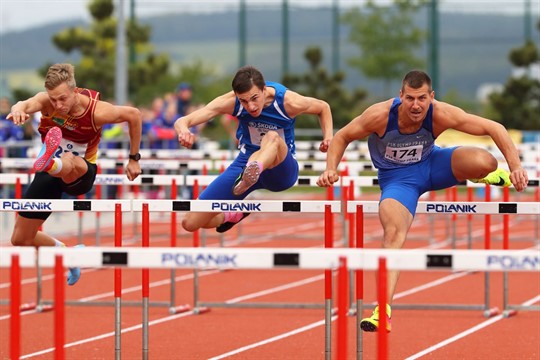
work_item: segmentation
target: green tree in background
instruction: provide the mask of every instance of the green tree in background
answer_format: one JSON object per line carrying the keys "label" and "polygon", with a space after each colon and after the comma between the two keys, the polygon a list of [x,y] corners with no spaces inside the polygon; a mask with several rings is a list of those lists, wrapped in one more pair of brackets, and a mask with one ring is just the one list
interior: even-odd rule
{"label": "green tree in background", "polygon": [[[72,27],[55,34],[52,40],[55,46],[62,51],[68,54],[78,50],[82,56],[79,64],[75,64],[77,81],[79,86],[93,88],[101,92],[103,99],[112,99],[114,95],[115,79],[116,32],[117,20],[113,16],[114,5],[112,0],[92,0],[88,6],[93,21],[89,29],[81,27]],[[148,42],[150,37],[150,27],[140,25],[135,21],[129,21],[126,26],[127,32],[126,36],[128,43],[134,45],[138,56],[137,62],[129,65],[128,71],[129,81],[128,91],[131,99],[137,98],[138,89],[155,82],[168,75],[170,61],[168,55],[152,53]],[[49,62],[40,69],[40,74],[44,76],[50,64]]]}
{"label": "green tree in background", "polygon": [[[288,74],[284,76],[283,84],[291,89],[304,95],[322,99],[328,102],[332,110],[334,124],[334,128],[339,128],[346,124],[359,113],[361,102],[367,97],[367,92],[363,89],[356,88],[352,94],[346,89],[342,83],[345,79],[345,73],[340,71],[330,76],[326,70],[321,66],[323,58],[322,50],[318,47],[308,47],[304,53],[305,58],[309,64],[309,70],[304,74]],[[305,115],[300,115],[296,124],[297,128],[319,128],[318,120],[316,117]]]}
{"label": "green tree in background", "polygon": [[359,57],[348,58],[350,66],[356,68],[367,77],[373,79],[380,79],[384,81],[384,94],[386,98],[392,96],[390,90],[392,80],[400,81],[406,72],[416,68],[421,68],[425,67],[425,61],[414,55],[424,42],[426,37],[425,32],[415,26],[412,16],[417,10],[426,4],[427,0],[394,0],[394,6],[377,6],[373,0],[369,0],[363,9],[354,8],[343,15],[343,22],[351,26],[349,41],[359,47],[361,53]]}
{"label": "green tree in background", "polygon": [[[518,77],[510,77],[507,81],[503,90],[501,93],[494,93],[490,95],[489,100],[494,112],[493,119],[498,121],[508,128],[524,130],[540,130],[540,82],[538,78],[534,78],[530,76],[535,66],[537,73],[540,66],[540,52],[533,41],[528,41],[521,47],[513,49],[508,56],[512,64],[519,68],[526,69],[523,75]],[[537,24],[537,29],[540,33],[540,20]]]}

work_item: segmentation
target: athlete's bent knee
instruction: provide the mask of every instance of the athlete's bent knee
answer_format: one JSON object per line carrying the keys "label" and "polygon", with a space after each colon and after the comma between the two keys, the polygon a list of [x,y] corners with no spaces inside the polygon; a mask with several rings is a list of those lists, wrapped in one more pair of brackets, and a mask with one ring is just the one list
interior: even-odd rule
{"label": "athlete's bent knee", "polygon": [[265,145],[263,144],[264,143],[269,144],[267,145],[279,143],[281,141],[285,144],[283,140],[280,136],[276,131],[269,131],[264,135],[263,142],[262,144],[261,142],[261,146]]}
{"label": "athlete's bent knee", "polygon": [[481,152],[480,160],[480,164],[483,165],[484,169],[485,172],[489,173],[496,170],[498,166],[498,162],[496,158],[490,153],[486,151]]}
{"label": "athlete's bent knee", "polygon": [[189,232],[193,232],[199,229],[195,226],[193,224],[189,219],[183,219],[182,222],[182,226],[184,230]]}
{"label": "athlete's bent knee", "polygon": [[33,239],[25,239],[25,237],[17,233],[13,233],[12,237],[11,238],[11,244],[14,246],[32,246],[33,244]]}

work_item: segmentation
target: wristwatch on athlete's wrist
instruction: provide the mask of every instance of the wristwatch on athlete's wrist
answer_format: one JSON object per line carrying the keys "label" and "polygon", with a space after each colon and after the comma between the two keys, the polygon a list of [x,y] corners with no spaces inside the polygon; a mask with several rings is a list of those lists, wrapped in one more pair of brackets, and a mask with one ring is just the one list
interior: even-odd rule
{"label": "wristwatch on athlete's wrist", "polygon": [[137,154],[129,154],[129,159],[131,160],[138,161],[142,158],[141,157],[140,153],[135,153]]}

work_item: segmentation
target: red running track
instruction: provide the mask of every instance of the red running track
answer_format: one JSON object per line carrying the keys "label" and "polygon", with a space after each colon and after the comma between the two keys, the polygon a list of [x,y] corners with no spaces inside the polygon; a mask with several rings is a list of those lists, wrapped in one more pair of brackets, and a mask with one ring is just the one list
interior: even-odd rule
{"label": "red running track", "polygon": [[[213,308],[207,313],[195,315],[191,312],[169,315],[166,308],[151,306],[150,311],[149,358],[157,359],[324,359],[324,309],[309,309]],[[479,310],[411,310],[393,309],[393,330],[389,338],[389,359],[540,359],[540,314],[536,311],[521,311],[510,319],[499,316],[487,318]],[[200,278],[200,300],[227,302],[324,303],[324,277],[321,271],[294,270],[234,271],[204,271]],[[256,247],[323,247],[323,222],[321,214],[258,214],[242,222],[242,241],[236,241],[237,229],[230,231],[225,238],[227,246]],[[433,272],[402,272],[394,304],[482,304],[484,300],[484,273],[454,273],[437,271]],[[66,306],[66,359],[114,359],[114,310],[112,306]],[[31,311],[22,313],[22,359],[53,359],[53,312],[38,313]],[[65,288],[67,299],[85,301],[113,301],[113,270],[85,269],[79,284]],[[434,219],[418,215],[405,247],[412,248],[432,247],[448,248],[448,219],[441,217]],[[141,307],[122,306],[122,359],[142,359]],[[540,304],[540,273],[510,273],[510,304]],[[537,245],[534,217],[516,217],[510,218],[512,249],[530,248]],[[150,302],[168,301],[170,271],[150,270]],[[193,304],[193,283],[191,271],[176,271],[176,305]],[[123,300],[141,301],[141,270],[123,270]],[[9,358],[9,306],[0,306],[0,359]],[[367,214],[365,224],[366,247],[378,247],[382,232],[376,216]],[[164,220],[151,222],[151,246],[167,246],[169,225]],[[35,270],[22,270],[22,302],[35,300],[36,285]],[[492,273],[489,293],[491,306],[503,307],[502,273]],[[377,359],[376,334],[362,335],[364,359]],[[355,317],[348,317],[348,359],[356,359],[356,342]],[[365,272],[365,304],[373,303],[376,297],[374,272]],[[501,229],[502,217],[492,216],[492,243],[494,248],[502,248]],[[473,221],[473,248],[483,248],[483,219],[479,217]],[[43,298],[53,298],[53,281],[51,269],[43,269]],[[0,299],[9,298],[9,271],[3,268],[0,272]],[[455,224],[458,240],[466,237],[468,226],[465,217],[459,217]],[[112,245],[112,229],[101,229],[102,245]],[[191,246],[191,235],[180,234],[178,247]],[[207,234],[208,246],[217,246],[218,238],[210,230]],[[124,239],[128,242],[133,227],[124,221]],[[335,239],[341,239],[341,222],[335,219]],[[335,332],[338,326],[333,322],[333,351],[336,356]],[[87,245],[92,246],[93,236],[89,232],[84,240]],[[466,241],[457,241],[457,248],[466,248]],[[63,239],[70,245],[77,243],[75,238]]]}

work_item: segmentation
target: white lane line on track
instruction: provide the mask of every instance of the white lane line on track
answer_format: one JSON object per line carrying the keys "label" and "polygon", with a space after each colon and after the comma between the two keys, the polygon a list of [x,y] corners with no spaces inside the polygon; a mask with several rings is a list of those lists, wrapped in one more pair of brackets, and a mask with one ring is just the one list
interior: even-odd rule
{"label": "white lane line on track", "polygon": [[[248,350],[274,342],[286,338],[312,329],[316,327],[324,325],[326,321],[322,320],[280,335],[236,349],[223,354],[218,355],[209,359],[210,360],[216,360],[223,359],[229,356],[235,355]],[[407,360],[413,360],[459,339],[473,333],[498,321],[503,319],[503,315],[499,315],[494,317],[447,340],[431,347],[406,359]],[[532,305],[540,300],[540,295],[523,303],[524,306]],[[337,317],[333,316],[332,319],[333,322]]]}
{"label": "white lane line on track", "polygon": [[[261,346],[295,335],[312,329],[325,324],[325,319],[320,321],[316,322],[280,335],[255,343],[245,346],[209,359],[207,360],[216,360],[223,359],[229,356],[235,355],[242,352]],[[332,317],[332,321],[336,320],[336,316]]]}
{"label": "white lane line on track", "polygon": [[[106,338],[115,336],[114,332],[107,333],[92,337],[70,343],[64,345],[64,348],[67,348],[75,346],[80,345],[94,341],[101,340]],[[169,316],[151,321],[149,321],[149,326],[156,325],[165,322],[175,320],[179,318],[185,317],[189,315],[193,315],[193,311],[187,312]],[[42,355],[53,352],[55,348],[49,348],[40,351],[25,355],[21,356],[20,359],[26,359]],[[122,334],[142,329],[142,323],[121,330]]]}
{"label": "white lane line on track", "polygon": [[[478,331],[503,319],[505,317],[501,314],[487,320],[479,324],[456,335],[436,344],[417,353],[405,359],[406,360],[413,360],[417,359],[434,351],[461,339]],[[540,301],[540,295],[528,300],[521,305],[526,306],[531,305]]]}
{"label": "white lane line on track", "polygon": [[287,290],[292,288],[301,286],[318,281],[323,280],[325,275],[319,275],[309,278],[308,278],[294,282],[272,288],[243,296],[231,299],[226,301],[225,303],[230,304],[236,303],[250,299],[271,294],[277,292]]}
{"label": "white lane line on track", "polygon": [[[316,327],[324,325],[324,320],[319,321],[283,334],[255,343],[245,346],[209,359],[210,360],[218,360],[261,346],[298,334],[302,332],[310,330]],[[502,319],[503,315],[499,315],[491,319],[449,339],[414,355],[405,360],[413,360],[457,340],[485,327],[486,327]],[[539,301],[540,301],[540,295],[521,304],[525,306],[531,305]],[[337,317],[333,316],[332,319],[333,322]]]}

